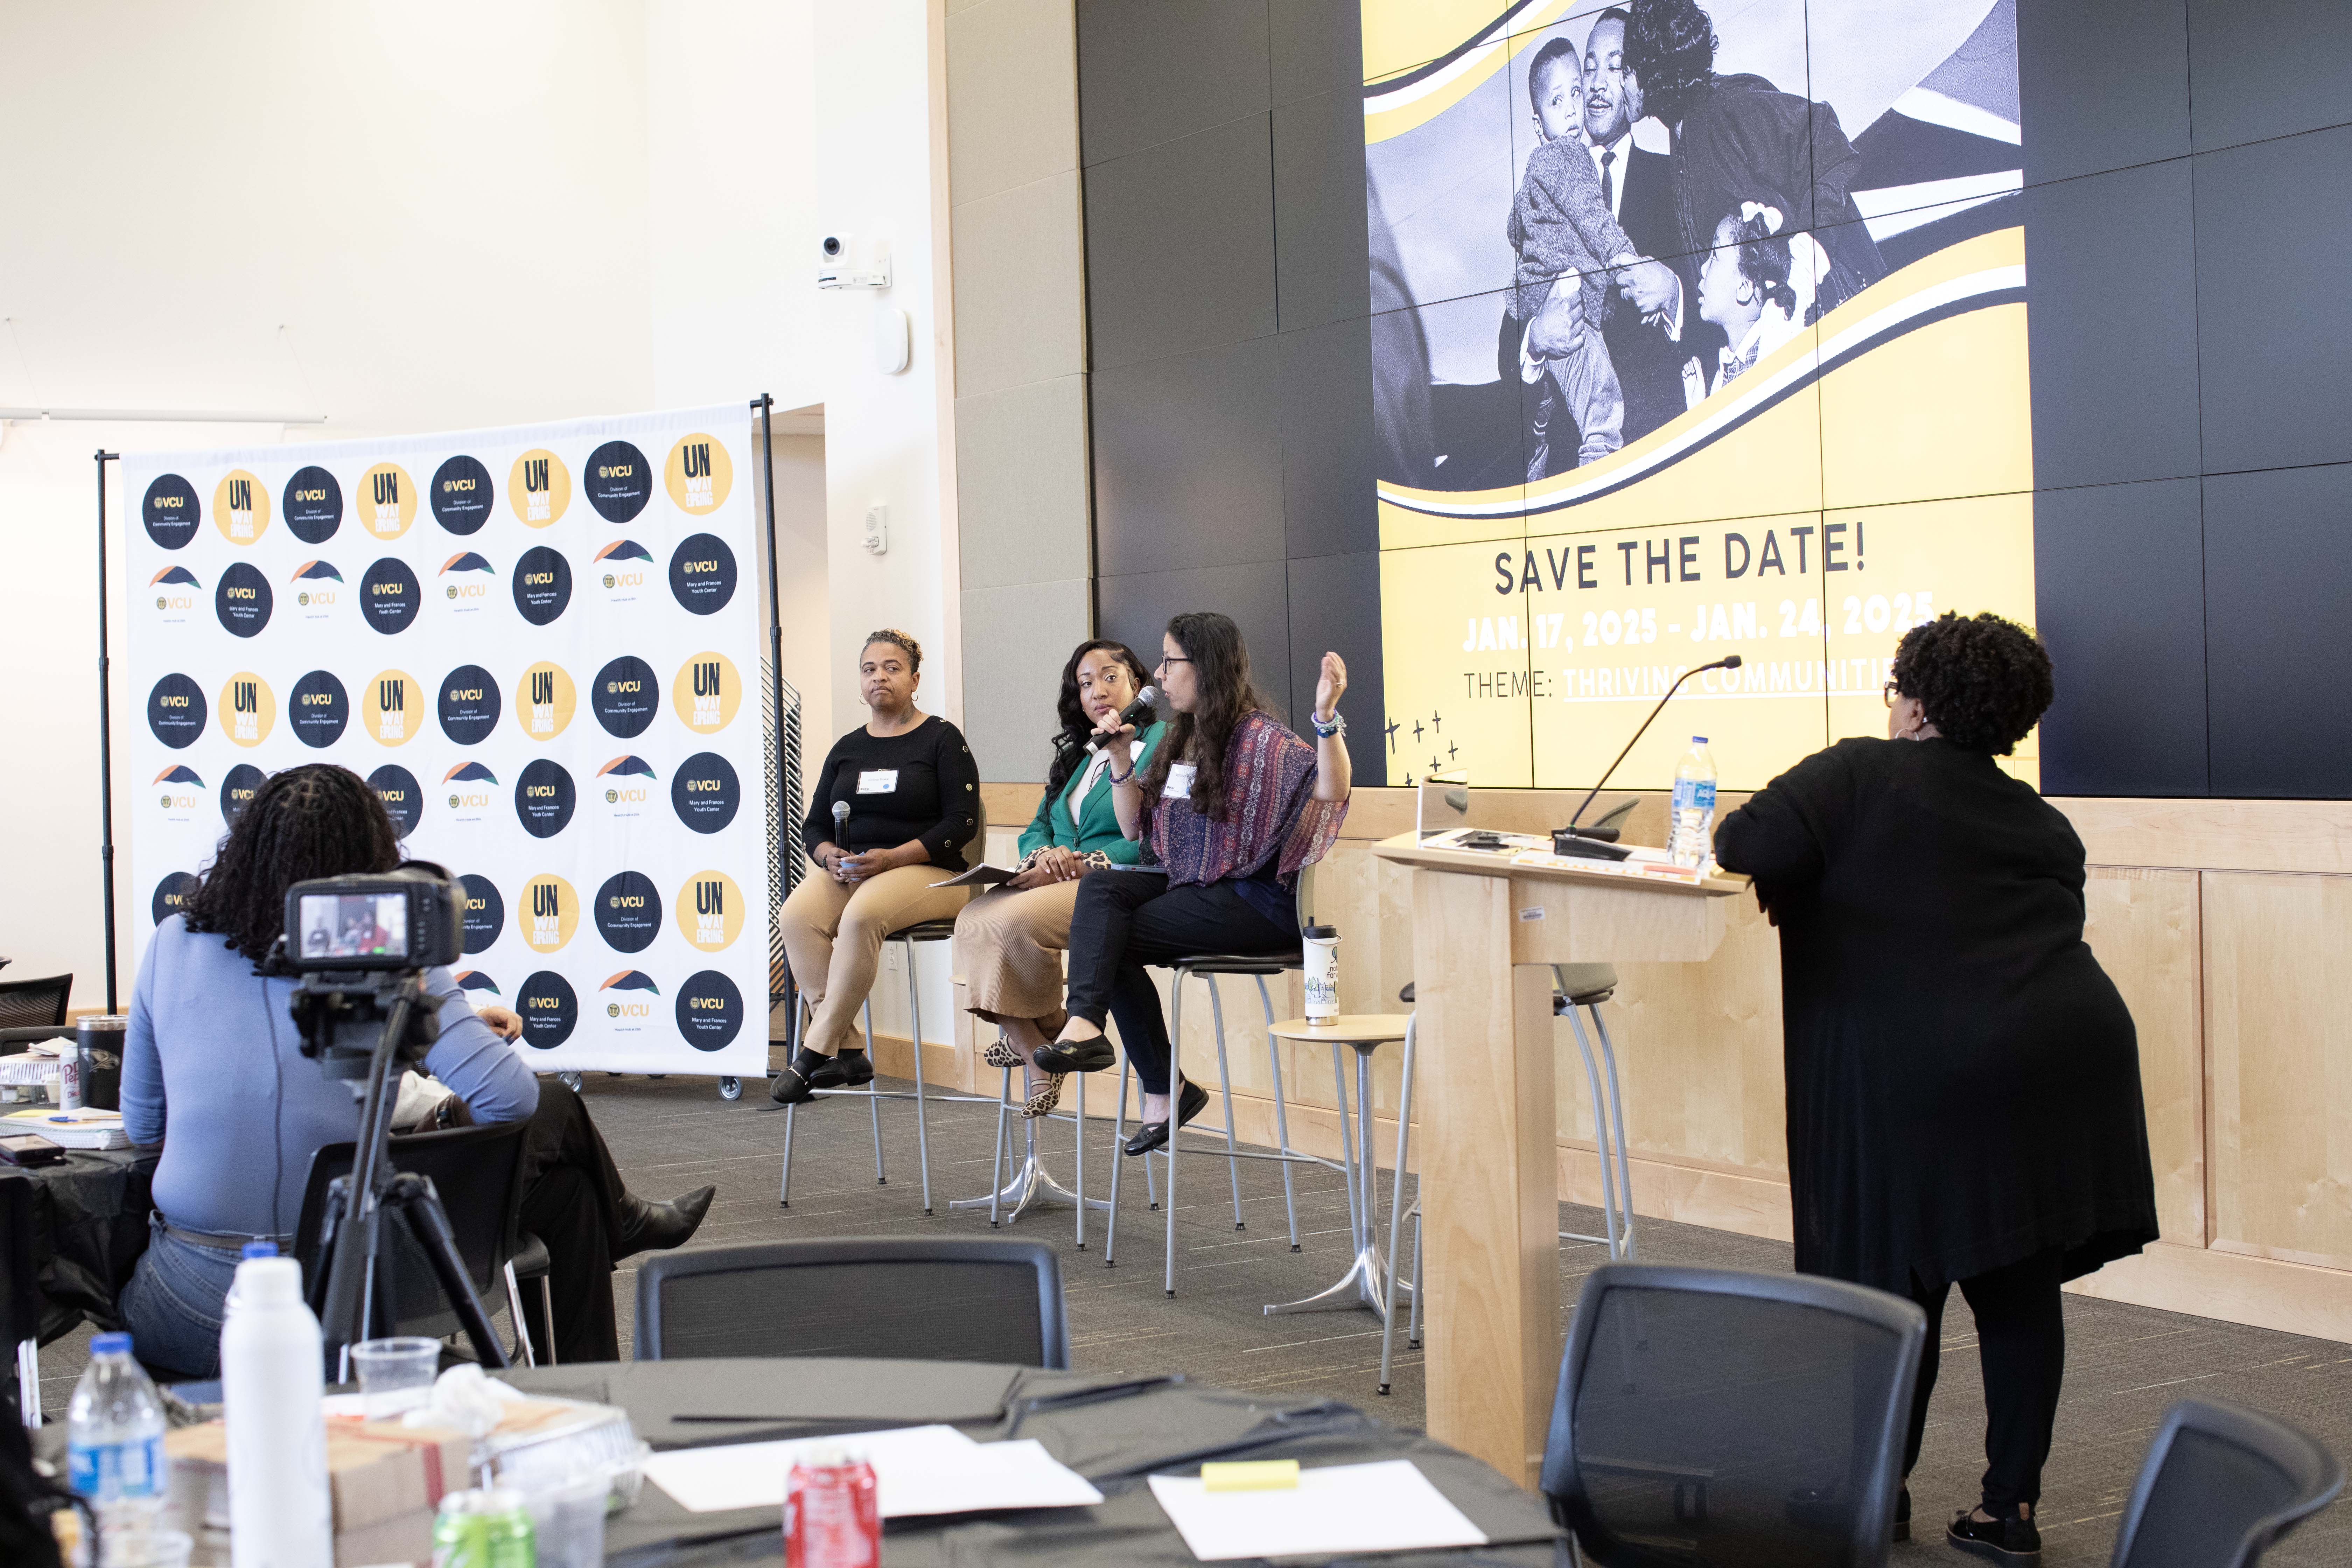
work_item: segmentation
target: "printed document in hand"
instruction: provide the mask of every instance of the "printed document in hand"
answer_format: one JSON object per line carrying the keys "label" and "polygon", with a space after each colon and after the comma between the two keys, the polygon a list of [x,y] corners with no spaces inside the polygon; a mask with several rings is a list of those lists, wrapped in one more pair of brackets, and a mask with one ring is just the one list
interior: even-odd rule
{"label": "printed document in hand", "polygon": [[1152,1493],[1197,1559],[1203,1562],[1306,1554],[1332,1555],[1484,1545],[1489,1540],[1407,1459],[1302,1469],[1296,1489],[1207,1492],[1199,1478],[1150,1476]]}
{"label": "printed document in hand", "polygon": [[878,1510],[884,1518],[1028,1508],[1085,1506],[1101,1502],[1101,1494],[1084,1479],[1052,1458],[1035,1440],[980,1444],[949,1426],[930,1426],[834,1436],[675,1450],[653,1456],[643,1470],[690,1512],[782,1507],[791,1465],[801,1453],[818,1447],[835,1447],[863,1455],[876,1468]]}

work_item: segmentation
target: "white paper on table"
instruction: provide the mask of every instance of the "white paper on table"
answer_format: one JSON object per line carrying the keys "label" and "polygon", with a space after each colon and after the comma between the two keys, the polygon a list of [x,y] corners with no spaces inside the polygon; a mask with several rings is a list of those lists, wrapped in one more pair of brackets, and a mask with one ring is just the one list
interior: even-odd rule
{"label": "white paper on table", "polygon": [[876,1468],[878,1512],[885,1518],[1004,1509],[1084,1506],[1101,1502],[1102,1495],[1080,1477],[1051,1458],[1035,1440],[981,1445],[950,1426],[931,1426],[842,1436],[677,1450],[655,1455],[643,1470],[690,1512],[782,1506],[793,1460],[813,1448],[830,1447],[860,1452]]}
{"label": "white paper on table", "polygon": [[1488,1539],[1407,1459],[1302,1469],[1297,1489],[1209,1492],[1197,1478],[1151,1476],[1152,1493],[1198,1561],[1213,1561],[1291,1555],[1395,1552],[1487,1544]]}

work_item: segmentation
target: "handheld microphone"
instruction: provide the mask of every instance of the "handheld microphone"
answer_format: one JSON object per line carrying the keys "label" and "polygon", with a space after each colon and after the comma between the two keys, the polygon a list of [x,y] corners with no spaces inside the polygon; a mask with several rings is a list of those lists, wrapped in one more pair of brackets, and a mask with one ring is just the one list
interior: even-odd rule
{"label": "handheld microphone", "polygon": [[[1118,717],[1121,725],[1133,725],[1139,729],[1151,721],[1160,694],[1156,686],[1146,684],[1138,693],[1132,701],[1122,710]],[[1100,741],[1087,742],[1087,749],[1091,751],[1099,749]]]}
{"label": "handheld microphone", "polygon": [[835,830],[835,844],[839,845],[851,812],[850,804],[845,800],[835,800],[831,808]]}
{"label": "handheld microphone", "polygon": [[1735,669],[1742,667],[1742,656],[1734,653],[1713,662],[1692,668],[1677,678],[1576,809],[1568,826],[1553,831],[1553,853],[1564,856],[1618,860],[1627,859],[1630,850],[1612,843],[1618,833],[1614,827],[1581,829],[1577,826],[1583,813],[1683,682],[1696,674],[1713,669]]}

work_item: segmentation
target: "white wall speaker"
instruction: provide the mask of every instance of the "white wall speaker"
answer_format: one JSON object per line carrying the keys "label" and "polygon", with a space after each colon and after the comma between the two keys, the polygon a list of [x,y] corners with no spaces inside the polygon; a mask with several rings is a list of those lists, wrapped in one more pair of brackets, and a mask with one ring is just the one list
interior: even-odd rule
{"label": "white wall speaker", "polygon": [[877,303],[873,313],[873,342],[876,366],[882,374],[894,374],[904,372],[909,365],[911,354],[911,331],[909,318],[905,310]]}

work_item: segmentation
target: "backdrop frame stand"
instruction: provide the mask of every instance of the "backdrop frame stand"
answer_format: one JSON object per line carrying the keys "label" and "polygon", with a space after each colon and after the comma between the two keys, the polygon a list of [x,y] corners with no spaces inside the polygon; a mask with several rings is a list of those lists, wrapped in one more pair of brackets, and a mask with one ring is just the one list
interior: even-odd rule
{"label": "backdrop frame stand", "polygon": [[[781,560],[777,550],[772,441],[773,395],[764,392],[748,405],[759,416],[767,550],[771,698],[775,710],[779,796],[776,806],[779,817],[772,910],[778,909],[797,885],[800,862],[791,850],[799,817],[799,694],[785,679],[782,668],[780,595]],[[792,1017],[797,1012],[796,984],[786,963],[781,999]],[[779,997],[771,994],[770,1018]]]}
{"label": "backdrop frame stand", "polygon": [[106,465],[121,456],[100,448],[94,452],[97,482],[99,679],[101,841],[100,848],[104,934],[104,975],[107,1014],[119,1013],[116,931],[115,848],[112,830],[110,733],[110,663],[109,647],[107,543]]}

